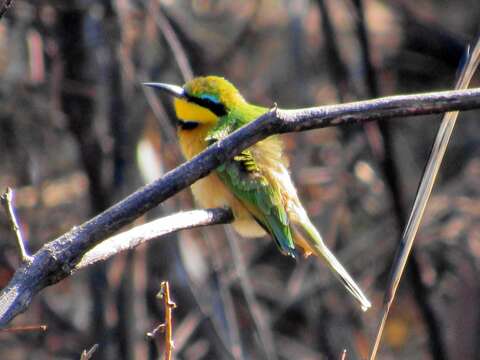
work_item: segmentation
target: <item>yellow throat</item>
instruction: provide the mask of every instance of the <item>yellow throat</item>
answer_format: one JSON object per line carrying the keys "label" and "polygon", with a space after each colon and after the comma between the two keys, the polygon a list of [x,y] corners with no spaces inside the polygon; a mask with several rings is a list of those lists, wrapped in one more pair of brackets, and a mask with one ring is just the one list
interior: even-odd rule
{"label": "yellow throat", "polygon": [[183,130],[179,125],[177,132],[182,152],[187,159],[190,159],[202,151],[207,147],[207,143],[204,140],[209,130],[218,122],[218,118],[214,113],[209,110],[194,103],[186,101],[179,98],[174,99],[174,104],[176,115],[179,121],[192,121],[200,123],[197,128],[193,130]]}

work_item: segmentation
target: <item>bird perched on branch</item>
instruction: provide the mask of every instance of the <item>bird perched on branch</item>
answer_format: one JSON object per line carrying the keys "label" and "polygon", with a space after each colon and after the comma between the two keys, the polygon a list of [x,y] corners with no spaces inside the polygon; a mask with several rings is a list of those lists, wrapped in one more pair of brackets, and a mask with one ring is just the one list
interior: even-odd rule
{"label": "bird perched on branch", "polygon": [[[277,136],[272,136],[257,143],[218,167],[214,172],[194,183],[191,187],[195,198],[202,207],[228,207],[232,209],[234,216],[233,228],[240,234],[247,237],[256,237],[270,234],[283,254],[296,257],[300,251],[306,256],[314,254],[320,257],[341,281],[347,289],[361,305],[364,311],[372,305],[345,269],[325,245],[321,236],[309,218],[299,199],[289,174],[287,161],[284,155],[281,139]],[[177,118],[177,131],[182,153],[189,160],[213,143],[225,137],[237,129],[266,113],[269,109],[248,103],[233,84],[223,78],[214,76],[196,78],[186,83],[183,87],[159,83],[144,83],[146,85],[170,94],[174,97],[174,105]]]}

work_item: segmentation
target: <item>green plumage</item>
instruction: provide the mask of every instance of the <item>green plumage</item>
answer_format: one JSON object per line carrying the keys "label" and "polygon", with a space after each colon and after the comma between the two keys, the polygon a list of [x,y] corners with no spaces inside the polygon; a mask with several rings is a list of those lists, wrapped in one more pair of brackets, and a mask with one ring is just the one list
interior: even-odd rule
{"label": "green plumage", "polygon": [[257,166],[250,152],[246,150],[232,160],[225,163],[216,170],[220,178],[245,205],[247,208],[251,209],[252,213],[257,221],[263,227],[272,234],[280,250],[285,254],[295,257],[295,247],[290,228],[288,217],[281,200],[280,194],[276,192],[267,179],[261,172]]}
{"label": "green plumage", "polygon": [[[220,178],[231,190],[235,195],[252,213],[257,222],[273,236],[277,245],[282,253],[295,257],[296,253],[294,242],[291,231],[288,216],[282,202],[281,195],[276,187],[272,186],[257,164],[251,151],[247,149],[242,152],[231,160],[218,167],[216,171]],[[233,112],[222,118],[217,125],[212,129],[207,137],[207,141],[212,142],[222,139],[238,128],[255,119],[266,112],[265,108],[251,106],[243,112]]]}

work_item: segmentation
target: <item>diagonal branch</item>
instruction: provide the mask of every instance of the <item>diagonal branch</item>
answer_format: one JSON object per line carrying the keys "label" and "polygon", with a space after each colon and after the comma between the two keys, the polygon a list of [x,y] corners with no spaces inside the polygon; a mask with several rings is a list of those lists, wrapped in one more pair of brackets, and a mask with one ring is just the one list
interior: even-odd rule
{"label": "diagonal branch", "polygon": [[33,255],[31,263],[22,265],[15,273],[10,282],[0,293],[0,326],[5,326],[13,317],[26,310],[36,293],[70,275],[83,255],[89,250],[124,226],[199,179],[205,176],[219,165],[249,146],[273,134],[308,130],[318,128],[370,121],[403,116],[422,115],[457,110],[465,110],[480,108],[480,88],[474,89],[438,92],[434,93],[397,96],[359,102],[294,110],[273,109],[258,119],[211,146],[193,159],[172,170],[159,179],[145,186],[100,214],[45,245]]}

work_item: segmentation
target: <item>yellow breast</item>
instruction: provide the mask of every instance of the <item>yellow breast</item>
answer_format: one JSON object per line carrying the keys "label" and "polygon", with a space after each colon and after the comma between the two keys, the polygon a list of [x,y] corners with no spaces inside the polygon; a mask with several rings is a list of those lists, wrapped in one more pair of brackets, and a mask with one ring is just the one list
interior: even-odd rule
{"label": "yellow breast", "polygon": [[248,237],[257,237],[265,235],[265,231],[259,226],[250,213],[221,181],[215,173],[211,173],[210,175],[197,181],[191,186],[192,192],[196,200],[201,206],[206,208],[221,207],[229,207],[233,212],[235,219],[233,226],[236,231],[243,236]]}

